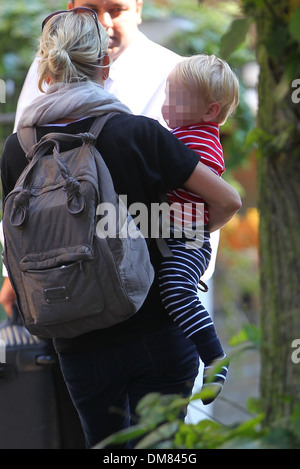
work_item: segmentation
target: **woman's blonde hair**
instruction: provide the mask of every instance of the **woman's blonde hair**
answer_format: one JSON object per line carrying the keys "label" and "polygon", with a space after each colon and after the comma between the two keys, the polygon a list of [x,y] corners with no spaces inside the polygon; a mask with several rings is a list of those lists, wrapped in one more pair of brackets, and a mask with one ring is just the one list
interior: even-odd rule
{"label": "woman's blonde hair", "polygon": [[68,83],[73,81],[86,80],[94,80],[99,66],[99,56],[103,57],[107,54],[109,37],[102,25],[98,22],[100,34],[100,39],[98,33],[96,24],[92,15],[88,13],[79,13],[71,11],[61,13],[50,18],[45,25],[40,38],[39,50],[37,55],[40,59],[38,69],[39,80],[38,83],[39,88],[43,93],[43,82],[50,78],[51,81]]}
{"label": "woman's blonde hair", "polygon": [[199,54],[191,57],[186,58],[179,62],[175,68],[175,79],[179,84],[181,83],[193,93],[198,93],[208,103],[218,102],[222,108],[216,119],[220,125],[225,123],[230,114],[235,110],[238,105],[239,99],[239,82],[235,74],[230,67],[228,63],[214,55]]}

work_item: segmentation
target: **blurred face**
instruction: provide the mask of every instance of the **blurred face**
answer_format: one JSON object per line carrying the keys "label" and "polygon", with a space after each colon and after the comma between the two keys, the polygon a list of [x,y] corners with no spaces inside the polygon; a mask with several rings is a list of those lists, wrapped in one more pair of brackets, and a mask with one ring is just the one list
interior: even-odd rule
{"label": "blurred face", "polygon": [[188,89],[181,83],[177,83],[175,80],[175,73],[172,71],[167,80],[166,87],[166,98],[162,108],[162,113],[163,117],[170,128],[173,129],[177,127],[190,125],[202,122],[208,107],[203,98],[198,93],[194,93]]}
{"label": "blurred face", "polygon": [[114,60],[131,44],[138,30],[138,26],[142,21],[141,17],[143,0],[74,0],[73,3],[69,2],[68,8],[77,7],[87,7],[93,9],[97,14],[99,20],[105,28],[106,28],[110,38],[108,51],[111,58]]}

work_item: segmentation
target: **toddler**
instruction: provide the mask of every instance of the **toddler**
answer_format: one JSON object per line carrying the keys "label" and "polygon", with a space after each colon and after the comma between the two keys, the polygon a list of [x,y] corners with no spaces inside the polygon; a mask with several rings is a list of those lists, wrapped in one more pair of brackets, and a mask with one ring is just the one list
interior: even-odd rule
{"label": "toddler", "polygon": [[[209,231],[209,209],[203,199],[180,188],[167,194],[170,203],[174,207],[181,205],[181,224],[184,218],[184,230],[178,230],[178,211],[171,211],[172,234],[168,242],[173,256],[162,261],[159,277],[161,296],[165,308],[172,319],[195,344],[204,366],[203,386],[208,384],[214,387],[214,397],[202,400],[205,405],[213,401],[220,392],[226,380],[227,366],[222,366],[221,370],[208,380],[207,373],[215,360],[226,357],[216,332],[212,319],[199,299],[198,292],[199,284],[207,288],[200,280],[208,266],[211,254]],[[166,99],[162,109],[163,116],[174,135],[186,145],[199,154],[199,159],[220,177],[225,170],[222,147],[219,136],[219,126],[223,124],[238,105],[239,85],[237,78],[227,63],[213,55],[200,54],[185,59],[176,65],[168,77],[166,89]],[[198,224],[202,219],[203,228]],[[189,236],[196,233],[196,238]]]}

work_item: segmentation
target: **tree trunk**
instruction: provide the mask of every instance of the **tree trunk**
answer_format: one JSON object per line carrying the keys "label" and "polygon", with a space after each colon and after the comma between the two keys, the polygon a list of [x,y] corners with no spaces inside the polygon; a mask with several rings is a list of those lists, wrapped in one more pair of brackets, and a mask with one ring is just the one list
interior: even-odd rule
{"label": "tree trunk", "polygon": [[[269,56],[265,45],[274,30],[275,19],[266,6],[265,11],[261,11],[257,20],[258,41],[257,46],[257,56],[260,67],[258,127],[262,130],[259,147],[258,166],[259,205],[260,217],[260,261],[262,348],[261,395],[266,418],[266,423],[270,424],[291,416],[296,403],[300,401],[300,364],[292,360],[293,349],[292,344],[295,339],[300,339],[300,139],[299,124],[300,104],[292,103],[292,90],[282,99],[278,100],[275,89],[280,82],[288,63],[290,50],[285,49],[281,57]],[[288,8],[286,0],[277,1],[272,4],[279,18]]]}

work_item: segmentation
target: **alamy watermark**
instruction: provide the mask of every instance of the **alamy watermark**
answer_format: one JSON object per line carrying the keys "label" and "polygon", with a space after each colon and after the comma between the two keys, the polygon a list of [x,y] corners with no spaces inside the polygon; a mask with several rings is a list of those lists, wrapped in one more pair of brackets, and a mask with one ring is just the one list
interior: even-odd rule
{"label": "alamy watermark", "polygon": [[[127,206],[127,195],[120,195],[118,209],[114,204],[109,202],[100,204],[97,208],[96,214],[99,218],[96,228],[97,236],[101,238],[124,238],[129,237],[134,238],[141,237],[154,239],[161,238],[166,239],[171,238],[181,239],[187,249],[198,249],[203,246],[204,238],[204,203],[174,203],[170,204],[166,202],[158,203],[152,203],[149,208],[145,204],[137,202]],[[128,212],[130,216],[128,219]]]}
{"label": "alamy watermark", "polygon": [[299,79],[294,79],[291,85],[292,88],[296,88],[292,93],[291,98],[293,103],[298,104],[300,101],[300,79],[298,78]]}
{"label": "alamy watermark", "polygon": [[6,343],[2,340],[0,338],[0,363],[6,363]]}
{"label": "alamy watermark", "polygon": [[295,364],[299,364],[300,362],[300,339],[294,339],[291,345],[292,348],[295,349],[292,353],[291,358],[292,362]]}
{"label": "alamy watermark", "polygon": [[0,103],[6,103],[6,84],[4,80],[2,79],[0,79]]}

